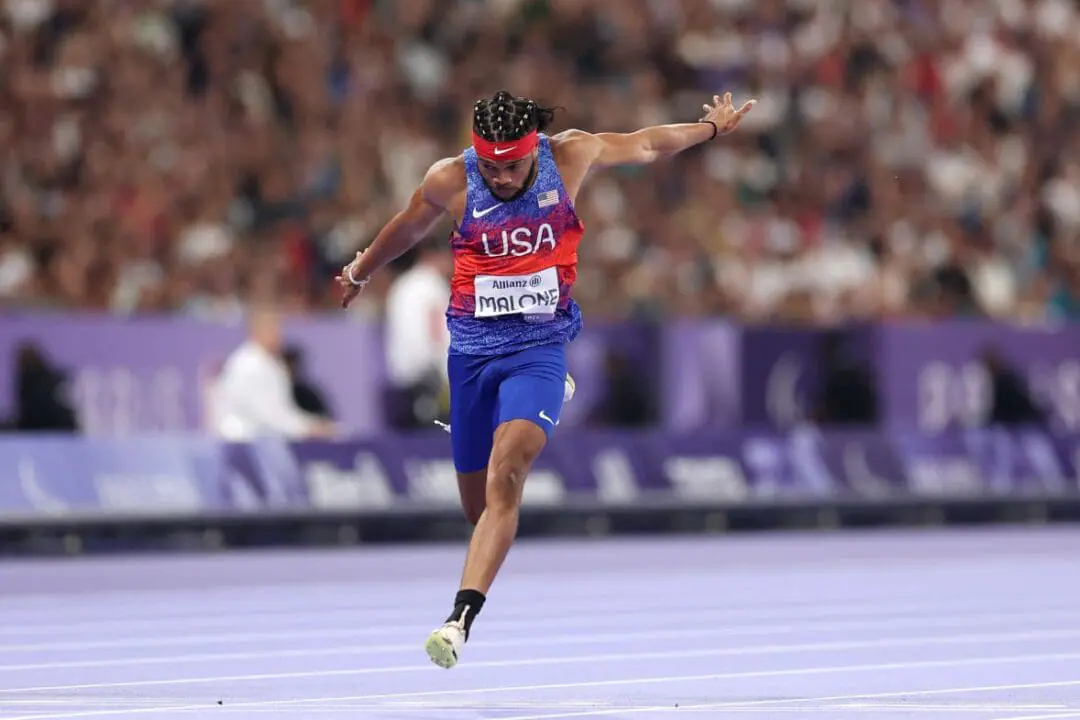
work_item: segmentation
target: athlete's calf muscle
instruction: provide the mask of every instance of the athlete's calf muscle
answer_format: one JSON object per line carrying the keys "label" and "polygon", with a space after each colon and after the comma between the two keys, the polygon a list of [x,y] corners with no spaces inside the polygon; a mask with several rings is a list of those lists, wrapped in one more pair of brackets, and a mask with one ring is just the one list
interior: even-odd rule
{"label": "athlete's calf muscle", "polygon": [[465,518],[469,524],[475,526],[478,522],[486,506],[486,482],[488,472],[486,468],[476,472],[457,474],[459,493]]}

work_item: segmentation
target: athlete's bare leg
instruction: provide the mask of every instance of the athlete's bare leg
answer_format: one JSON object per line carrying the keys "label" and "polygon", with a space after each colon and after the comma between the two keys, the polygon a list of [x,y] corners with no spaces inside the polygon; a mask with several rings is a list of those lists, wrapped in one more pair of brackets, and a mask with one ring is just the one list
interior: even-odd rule
{"label": "athlete's bare leg", "polygon": [[[525,479],[533,463],[547,443],[544,430],[531,421],[516,419],[501,424],[496,430],[484,488],[484,503],[470,541],[459,591],[456,596],[454,610],[444,626],[430,635],[425,648],[432,661],[446,669],[457,664],[458,651],[467,638],[473,620],[483,606],[487,594],[517,535],[519,512]],[[472,485],[466,488],[462,481],[476,474],[459,475],[459,487],[467,519],[477,507]]]}
{"label": "athlete's bare leg", "polygon": [[476,526],[480,520],[486,506],[486,483],[488,471],[486,468],[479,471],[468,473],[457,473],[459,493],[464,514],[467,521],[471,526]]}
{"label": "athlete's bare leg", "polygon": [[515,419],[502,424],[495,430],[493,447],[486,483],[486,506],[473,533],[466,559],[460,590],[474,590],[486,595],[505,559],[517,533],[519,512],[525,479],[533,463],[546,445],[546,433],[536,424],[528,420]]}

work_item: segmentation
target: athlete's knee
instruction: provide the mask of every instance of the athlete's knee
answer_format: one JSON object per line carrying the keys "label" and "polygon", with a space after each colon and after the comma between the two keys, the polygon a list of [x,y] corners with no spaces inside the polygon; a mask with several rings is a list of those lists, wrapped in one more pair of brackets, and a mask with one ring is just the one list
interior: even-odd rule
{"label": "athlete's knee", "polygon": [[497,428],[494,446],[487,476],[486,499],[487,507],[500,511],[516,510],[520,503],[526,476],[535,460],[546,445],[546,436],[543,430],[531,422],[523,420],[513,420]]}
{"label": "athlete's knee", "polygon": [[485,509],[486,503],[486,482],[488,471],[484,469],[476,472],[466,473],[458,473],[457,477],[460,497],[463,511],[468,524],[476,526]]}

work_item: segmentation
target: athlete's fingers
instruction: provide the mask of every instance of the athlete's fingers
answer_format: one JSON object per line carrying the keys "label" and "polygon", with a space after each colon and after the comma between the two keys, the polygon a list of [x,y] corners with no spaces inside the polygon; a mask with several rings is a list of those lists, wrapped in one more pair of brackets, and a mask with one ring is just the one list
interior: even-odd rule
{"label": "athlete's fingers", "polygon": [[347,309],[353,300],[357,297],[358,293],[356,290],[350,289],[344,295],[342,299],[342,307]]}

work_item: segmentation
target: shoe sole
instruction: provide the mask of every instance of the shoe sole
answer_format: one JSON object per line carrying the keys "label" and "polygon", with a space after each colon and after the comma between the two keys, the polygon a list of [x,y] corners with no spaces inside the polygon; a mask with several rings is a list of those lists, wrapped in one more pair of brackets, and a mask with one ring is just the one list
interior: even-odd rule
{"label": "shoe sole", "polygon": [[457,662],[457,657],[455,652],[451,643],[437,631],[428,638],[425,644],[425,650],[434,664],[440,667],[447,669],[454,667]]}

